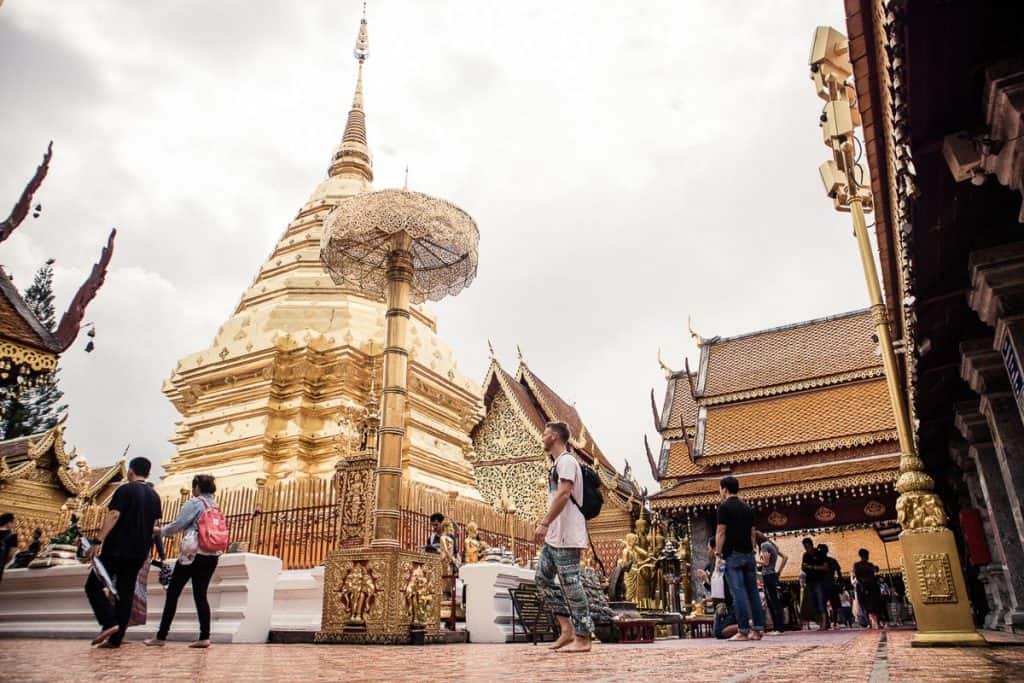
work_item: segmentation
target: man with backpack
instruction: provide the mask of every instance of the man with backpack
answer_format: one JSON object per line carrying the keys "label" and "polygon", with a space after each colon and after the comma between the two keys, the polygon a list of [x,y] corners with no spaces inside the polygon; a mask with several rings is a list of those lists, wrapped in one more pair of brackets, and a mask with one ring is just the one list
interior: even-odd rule
{"label": "man with backpack", "polygon": [[87,596],[102,630],[91,643],[102,648],[118,648],[123,640],[131,615],[137,577],[152,548],[155,524],[161,518],[161,503],[159,497],[146,480],[152,466],[147,458],[137,457],[129,463],[128,482],[118,487],[112,496],[103,523],[88,552],[92,555],[98,553],[100,561],[114,580],[117,596],[113,603],[105,591],[105,584],[94,572],[90,572],[85,587]]}
{"label": "man with backpack", "polygon": [[[577,459],[567,450],[571,431],[563,422],[548,422],[542,436],[543,446],[553,462],[548,478],[548,510],[535,530],[535,540],[545,543],[540,553],[536,574],[536,583],[556,617],[560,627],[560,635],[551,648],[565,652],[588,652],[591,648],[591,638],[594,628],[585,591],[580,576],[580,557],[588,542],[585,511],[594,516],[594,497],[599,495],[593,485],[593,476],[589,485],[585,487],[584,471]],[[591,493],[591,500],[587,501],[587,493]],[[600,499],[595,507],[600,510]]]}
{"label": "man with backpack", "polygon": [[185,503],[177,517],[161,529],[161,537],[169,537],[183,531],[179,558],[174,566],[169,583],[160,625],[155,638],[144,641],[146,646],[164,646],[176,612],[178,600],[185,586],[191,582],[199,625],[199,638],[188,646],[194,648],[206,648],[210,647],[211,613],[207,595],[207,591],[221,554],[228,549],[228,533],[224,516],[213,499],[216,488],[214,477],[210,475],[196,475],[192,482],[192,498]]}

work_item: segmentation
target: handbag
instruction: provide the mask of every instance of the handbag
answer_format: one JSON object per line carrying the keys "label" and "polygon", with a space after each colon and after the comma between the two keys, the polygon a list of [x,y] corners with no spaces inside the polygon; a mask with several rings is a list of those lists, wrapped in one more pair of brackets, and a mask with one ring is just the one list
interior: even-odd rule
{"label": "handbag", "polygon": [[185,565],[191,564],[199,550],[199,541],[197,529],[193,528],[184,533],[180,546],[180,556],[178,561]]}
{"label": "handbag", "polygon": [[711,578],[711,597],[714,599],[725,599],[725,581],[724,570],[716,568],[713,572]]}

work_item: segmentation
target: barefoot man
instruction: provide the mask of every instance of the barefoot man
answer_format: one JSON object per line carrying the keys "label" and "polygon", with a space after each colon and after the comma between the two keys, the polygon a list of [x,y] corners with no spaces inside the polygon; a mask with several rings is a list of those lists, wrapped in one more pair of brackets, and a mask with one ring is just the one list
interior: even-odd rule
{"label": "barefoot man", "polygon": [[583,504],[583,476],[579,463],[568,451],[570,432],[566,423],[552,422],[547,424],[542,437],[544,448],[553,462],[548,478],[548,510],[535,531],[535,541],[545,543],[540,553],[536,576],[536,585],[543,593],[547,603],[555,614],[560,627],[560,636],[551,649],[567,652],[588,652],[591,647],[591,638],[594,628],[586,596],[580,577],[580,554],[588,544],[586,521],[579,506]]}

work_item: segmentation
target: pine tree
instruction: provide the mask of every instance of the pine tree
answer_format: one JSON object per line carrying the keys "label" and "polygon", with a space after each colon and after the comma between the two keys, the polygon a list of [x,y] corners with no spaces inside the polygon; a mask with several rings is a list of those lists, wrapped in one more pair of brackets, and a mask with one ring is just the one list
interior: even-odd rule
{"label": "pine tree", "polygon": [[[48,430],[56,424],[60,414],[68,407],[60,403],[64,393],[58,388],[58,369],[48,378],[41,378],[36,386],[25,390],[21,395],[10,398],[4,403],[0,425],[3,438],[10,439],[34,434]],[[49,259],[37,272],[32,283],[24,292],[24,301],[43,326],[52,332],[57,328],[53,289],[53,259]]]}

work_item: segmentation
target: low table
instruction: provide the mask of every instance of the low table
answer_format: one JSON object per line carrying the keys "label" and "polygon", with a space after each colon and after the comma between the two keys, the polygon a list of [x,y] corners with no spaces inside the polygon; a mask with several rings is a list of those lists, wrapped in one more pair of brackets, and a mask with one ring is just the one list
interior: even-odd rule
{"label": "low table", "polygon": [[683,626],[690,638],[713,637],[713,616],[693,616],[684,618],[683,622]]}

